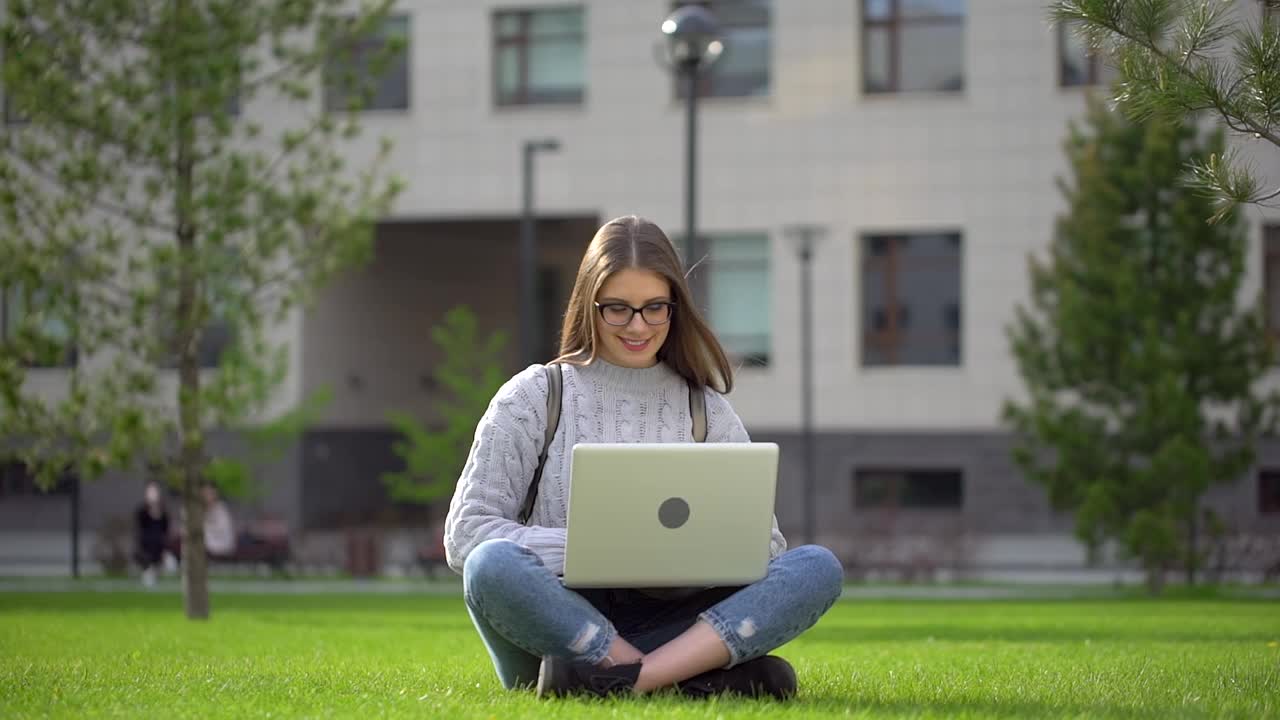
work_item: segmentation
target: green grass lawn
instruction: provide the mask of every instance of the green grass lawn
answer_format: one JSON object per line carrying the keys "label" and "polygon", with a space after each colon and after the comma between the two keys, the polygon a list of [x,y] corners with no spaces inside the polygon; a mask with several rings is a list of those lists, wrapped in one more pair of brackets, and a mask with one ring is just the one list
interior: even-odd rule
{"label": "green grass lawn", "polygon": [[1200,599],[1033,602],[927,601],[841,602],[811,631],[778,652],[796,665],[802,687],[798,699],[786,704],[740,700],[688,701],[669,696],[642,699],[540,701],[528,694],[502,691],[457,596],[216,596],[211,622],[186,622],[176,594],[0,593],[0,718],[63,716],[174,717],[652,718],[810,717],[1141,717],[1280,717],[1280,603],[1260,601]]}

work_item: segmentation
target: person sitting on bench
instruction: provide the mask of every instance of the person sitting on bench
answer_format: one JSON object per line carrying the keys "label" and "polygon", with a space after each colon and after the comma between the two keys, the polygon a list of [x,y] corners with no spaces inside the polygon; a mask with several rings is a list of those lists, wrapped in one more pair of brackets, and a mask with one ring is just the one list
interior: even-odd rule
{"label": "person sitting on bench", "polygon": [[236,534],[233,520],[225,502],[221,498],[217,489],[213,484],[204,484],[201,490],[206,504],[204,515],[204,535],[207,556],[212,560],[232,560],[236,551]]}
{"label": "person sitting on bench", "polygon": [[156,480],[149,480],[144,489],[144,500],[135,511],[135,546],[134,558],[142,570],[142,583],[147,586],[155,585],[158,569],[163,566],[163,558],[169,538],[170,518],[164,503],[161,487]]}

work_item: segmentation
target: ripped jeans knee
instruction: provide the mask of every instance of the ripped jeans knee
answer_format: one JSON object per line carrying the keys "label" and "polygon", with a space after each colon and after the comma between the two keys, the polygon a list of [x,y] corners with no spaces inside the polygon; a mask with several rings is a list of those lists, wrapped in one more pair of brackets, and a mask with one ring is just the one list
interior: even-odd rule
{"label": "ripped jeans knee", "polygon": [[814,625],[838,598],[843,588],[843,566],[828,549],[815,545],[805,545],[786,552],[771,561],[766,577],[742,589],[699,615],[699,619],[706,621],[718,634],[729,650],[730,660],[728,667],[762,656],[793,639]]}
{"label": "ripped jeans knee", "polygon": [[[477,628],[493,654],[495,643],[486,638],[486,629],[499,635],[512,645],[533,656],[552,655],[595,664],[604,660],[617,633],[611,622],[578,593],[564,587],[559,578],[546,568],[532,551],[509,540],[489,540],[474,548],[463,565],[464,598],[476,619]],[[480,628],[481,618],[489,628]]]}

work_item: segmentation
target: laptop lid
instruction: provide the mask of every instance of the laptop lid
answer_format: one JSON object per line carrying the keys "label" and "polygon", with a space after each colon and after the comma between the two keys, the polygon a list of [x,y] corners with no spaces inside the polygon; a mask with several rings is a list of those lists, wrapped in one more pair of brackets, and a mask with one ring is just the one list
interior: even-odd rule
{"label": "laptop lid", "polygon": [[572,448],[564,579],[568,587],[681,587],[747,584],[763,578],[767,571],[777,477],[778,447],[775,443],[583,444]]}

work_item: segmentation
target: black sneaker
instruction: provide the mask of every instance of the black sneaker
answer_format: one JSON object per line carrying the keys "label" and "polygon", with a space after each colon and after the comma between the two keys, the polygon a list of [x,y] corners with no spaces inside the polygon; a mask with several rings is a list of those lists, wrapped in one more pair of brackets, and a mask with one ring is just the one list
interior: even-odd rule
{"label": "black sneaker", "polygon": [[603,697],[613,695],[631,694],[641,669],[641,663],[618,665],[607,668],[550,656],[544,656],[540,668],[537,686],[537,696],[593,695]]}
{"label": "black sneaker", "polygon": [[703,698],[724,693],[730,693],[756,698],[770,697],[781,700],[787,699],[795,695],[797,690],[797,679],[794,669],[785,659],[775,656],[765,656],[751,660],[728,669],[720,669],[709,671],[677,684],[680,692],[684,696]]}

